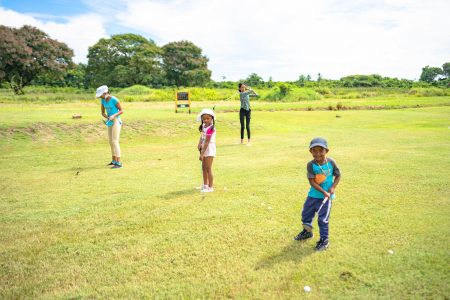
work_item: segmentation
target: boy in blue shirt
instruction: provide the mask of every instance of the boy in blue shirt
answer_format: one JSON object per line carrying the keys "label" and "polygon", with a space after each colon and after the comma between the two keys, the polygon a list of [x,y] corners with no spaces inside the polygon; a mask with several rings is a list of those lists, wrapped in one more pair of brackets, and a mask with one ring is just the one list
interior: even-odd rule
{"label": "boy in blue shirt", "polygon": [[313,237],[312,228],[312,221],[316,213],[318,214],[318,222],[320,234],[320,239],[317,243],[315,249],[319,251],[327,249],[329,245],[328,236],[328,226],[330,213],[335,190],[340,180],[341,176],[339,168],[334,160],[326,157],[329,150],[326,140],[320,137],[313,139],[310,143],[310,152],[314,159],[307,163],[307,176],[311,186],[307,197],[303,207],[302,218],[303,230],[293,239],[298,240],[305,240]]}

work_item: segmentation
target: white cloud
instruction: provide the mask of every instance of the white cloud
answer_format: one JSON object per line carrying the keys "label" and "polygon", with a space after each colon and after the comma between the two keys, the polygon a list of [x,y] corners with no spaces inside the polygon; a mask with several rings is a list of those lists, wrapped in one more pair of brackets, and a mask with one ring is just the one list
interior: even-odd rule
{"label": "white cloud", "polygon": [[144,32],[161,44],[184,39],[190,40],[201,47],[210,59],[209,67],[213,70],[213,79],[220,79],[222,75],[234,80],[245,78],[250,72],[255,72],[267,79],[270,75],[276,80],[295,80],[299,74],[311,74],[314,78],[319,71],[327,78],[338,78],[351,74],[378,74],[403,78],[417,78],[425,64],[439,66],[449,60],[450,46],[450,20],[447,16],[450,6],[450,2],[442,0],[424,2],[419,0],[402,1],[398,0],[378,1],[335,1],[331,0],[315,1],[281,0],[277,1],[245,0],[213,0],[209,1],[195,0],[172,0],[164,1],[126,0],[120,1],[123,9],[117,16],[117,21],[123,25]]}
{"label": "white cloud", "polygon": [[[200,47],[210,60],[209,67],[213,72],[213,79],[220,80],[223,75],[232,80],[242,79],[255,72],[267,80],[271,76],[276,80],[295,80],[301,74],[311,74],[314,79],[319,71],[325,78],[339,78],[346,75],[377,73],[386,76],[415,79],[419,77],[422,67],[426,65],[439,66],[450,60],[450,18],[446,17],[450,9],[450,2],[445,0],[357,0],[353,1],[335,0],[308,1],[302,0],[90,0],[86,2],[93,16],[74,17],[64,24],[44,23],[28,16],[18,15],[26,22],[37,22],[37,26],[77,50],[77,58],[86,54],[87,48],[106,34],[100,19],[122,29],[121,33],[134,32],[153,39],[161,46],[171,41],[190,40]],[[0,10],[0,22],[4,23],[5,10]]]}
{"label": "white cloud", "polygon": [[86,63],[87,61],[88,47],[94,45],[100,38],[107,37],[106,31],[101,20],[101,16],[94,14],[86,14],[73,17],[67,17],[65,23],[58,23],[55,21],[42,20],[32,16],[18,13],[14,11],[5,9],[0,7],[0,24],[11,27],[15,27],[18,28],[24,25],[31,25],[40,29],[47,33],[52,38],[65,43],[72,49],[74,50],[74,61]]}

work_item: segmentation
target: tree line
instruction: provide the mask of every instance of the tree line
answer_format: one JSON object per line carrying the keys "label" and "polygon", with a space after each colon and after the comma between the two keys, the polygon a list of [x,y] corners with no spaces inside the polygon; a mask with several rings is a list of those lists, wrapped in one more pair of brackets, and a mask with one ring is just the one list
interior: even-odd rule
{"label": "tree line", "polygon": [[[65,44],[50,38],[48,34],[34,27],[26,25],[18,29],[0,25],[0,82],[3,87],[10,87],[19,95],[26,85],[66,86],[81,88],[94,88],[103,84],[115,87],[126,87],[138,84],[156,88],[171,86],[204,86],[220,88],[236,88],[236,82],[223,80],[219,82],[211,80],[211,72],[208,68],[208,58],[202,54],[202,49],[189,41],[171,42],[159,48],[154,41],[135,34],[121,34],[113,35],[109,38],[103,38],[88,49],[87,64],[75,64],[72,59],[74,55],[73,51]],[[309,75],[300,75],[296,81],[286,83],[299,86],[354,87],[388,87],[409,88],[417,84],[450,87],[450,63],[444,63],[442,67],[424,67],[418,83],[411,80],[385,77],[376,74],[370,75],[352,75],[336,80],[325,79],[319,72],[315,80]],[[278,84],[270,78],[266,82],[258,75],[254,73],[241,80],[252,86],[270,88]]]}
{"label": "tree line", "polygon": [[12,28],[5,26],[0,26],[0,82],[8,84],[17,93],[21,93],[24,86],[32,84],[39,85],[62,86],[69,86],[81,88],[90,88],[105,84],[116,87],[124,87],[139,84],[157,88],[167,86],[203,86],[211,80],[211,71],[207,68],[208,58],[202,54],[202,49],[189,41],[172,42],[160,47],[152,40],[133,34],[120,34],[101,39],[94,45],[88,48],[88,64],[75,64],[72,59],[74,55],[72,50],[65,44],[52,39],[44,32],[31,26],[24,26],[19,29]]}

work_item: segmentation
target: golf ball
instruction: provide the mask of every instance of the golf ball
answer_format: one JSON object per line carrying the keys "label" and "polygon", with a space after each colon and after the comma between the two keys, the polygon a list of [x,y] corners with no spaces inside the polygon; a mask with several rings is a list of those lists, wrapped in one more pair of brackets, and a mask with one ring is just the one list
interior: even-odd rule
{"label": "golf ball", "polygon": [[389,255],[390,254],[394,254],[394,251],[392,250],[388,250]]}
{"label": "golf ball", "polygon": [[307,292],[311,292],[311,287],[307,286],[304,286],[304,291]]}

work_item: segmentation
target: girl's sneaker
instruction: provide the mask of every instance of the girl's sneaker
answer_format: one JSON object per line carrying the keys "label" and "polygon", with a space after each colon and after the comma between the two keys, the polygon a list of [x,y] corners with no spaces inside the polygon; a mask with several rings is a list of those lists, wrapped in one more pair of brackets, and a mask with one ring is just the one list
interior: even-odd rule
{"label": "girl's sneaker", "polygon": [[118,162],[117,161],[111,169],[115,169],[122,168],[123,167],[122,163]]}
{"label": "girl's sneaker", "polygon": [[213,192],[214,190],[214,188],[206,186],[204,186],[201,191],[202,193]]}

